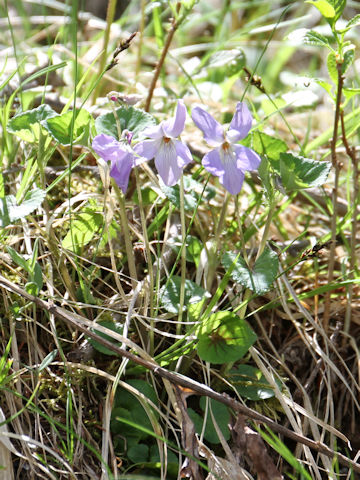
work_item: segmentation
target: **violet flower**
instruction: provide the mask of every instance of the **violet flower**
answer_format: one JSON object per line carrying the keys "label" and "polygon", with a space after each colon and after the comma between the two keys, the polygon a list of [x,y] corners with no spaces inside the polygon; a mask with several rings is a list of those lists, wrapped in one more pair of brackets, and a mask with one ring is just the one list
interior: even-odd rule
{"label": "violet flower", "polygon": [[151,140],[145,140],[140,142],[134,147],[134,151],[139,155],[149,160],[154,158],[156,168],[165,185],[170,186],[175,185],[181,176],[183,167],[192,161],[192,156],[187,146],[181,141],[176,139],[184,129],[186,116],[186,108],[183,101],[179,99],[174,117],[167,120],[163,121],[157,126],[147,128],[141,133],[145,137],[149,137]]}
{"label": "violet flower", "polygon": [[200,107],[195,107],[192,111],[192,118],[197,127],[204,133],[204,138],[209,145],[215,148],[205,155],[202,160],[202,164],[207,171],[214,175],[219,177],[220,183],[232,194],[238,194],[241,190],[245,174],[245,171],[257,169],[261,161],[260,157],[251,149],[235,143],[246,137],[252,125],[252,117],[250,111],[244,103],[238,102],[234,116],[227,131],[206,111]]}
{"label": "violet flower", "polygon": [[131,140],[131,134],[125,138],[128,143],[120,142],[111,136],[104,134],[100,134],[95,137],[92,143],[92,148],[103,160],[111,162],[110,175],[114,179],[116,183],[125,195],[127,189],[131,170],[133,167],[141,163],[144,159],[137,158],[134,152],[129,145]]}

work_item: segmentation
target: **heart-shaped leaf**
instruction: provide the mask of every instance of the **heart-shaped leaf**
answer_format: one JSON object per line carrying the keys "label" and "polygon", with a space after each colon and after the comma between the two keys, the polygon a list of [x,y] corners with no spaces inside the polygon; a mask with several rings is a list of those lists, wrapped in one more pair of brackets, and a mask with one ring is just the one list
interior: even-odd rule
{"label": "heart-shaped leaf", "polygon": [[[87,146],[92,119],[92,115],[84,109],[76,110],[75,117],[73,121],[74,113],[72,110],[65,113],[48,119],[41,123],[44,127],[56,141],[65,146],[71,144],[71,142],[81,144]],[[74,122],[73,131],[71,131],[72,122]]]}
{"label": "heart-shaped leaf", "polygon": [[202,360],[217,364],[227,363],[236,361],[243,357],[256,340],[257,337],[246,321],[242,319],[232,312],[223,311],[219,311],[204,320],[198,332],[198,338],[197,351],[199,356]]}
{"label": "heart-shaped leaf", "polygon": [[[117,117],[120,123],[121,131],[127,129],[133,133],[134,138],[137,138],[142,131],[146,128],[156,124],[154,117],[148,113],[133,107],[120,107],[116,109]],[[101,133],[109,135],[119,140],[117,127],[114,113],[110,112],[99,116],[95,121],[95,126],[97,134],[101,134]]]}
{"label": "heart-shaped leaf", "polygon": [[280,153],[280,175],[282,186],[288,191],[303,189],[323,185],[326,181],[332,165],[328,162],[317,161],[299,156],[295,156],[288,153]]}
{"label": "heart-shaped leaf", "polygon": [[248,266],[243,258],[239,256],[234,252],[226,252],[221,259],[223,265],[227,270],[232,267],[235,260],[236,262],[231,273],[232,279],[236,282],[251,290],[256,294],[260,295],[269,291],[277,275],[279,261],[276,253],[269,249],[265,249],[252,268]]}
{"label": "heart-shaped leaf", "polygon": [[9,120],[7,127],[8,132],[12,133],[27,142],[33,143],[39,141],[41,122],[54,117],[58,115],[50,106],[43,104],[36,108],[20,113]]}

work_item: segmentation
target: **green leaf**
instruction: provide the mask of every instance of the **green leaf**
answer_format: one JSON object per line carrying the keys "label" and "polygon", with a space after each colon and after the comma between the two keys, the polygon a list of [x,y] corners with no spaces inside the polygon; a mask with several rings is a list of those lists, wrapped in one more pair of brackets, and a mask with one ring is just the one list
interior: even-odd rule
{"label": "green leaf", "polygon": [[8,195],[4,197],[0,198],[0,227],[5,227],[9,225],[15,221],[25,217],[39,207],[42,203],[46,194],[42,189],[36,189],[32,191],[27,193],[24,200],[18,206],[16,199],[13,195]]}
{"label": "green leaf", "polygon": [[149,448],[147,445],[143,444],[138,444],[130,447],[126,452],[128,457],[132,462],[137,463],[144,465],[143,464],[148,461],[149,455]]}
{"label": "green leaf", "polygon": [[[122,335],[124,325],[121,323],[108,320],[99,321],[98,324],[110,330]],[[93,347],[93,348],[102,353],[106,355],[113,356],[117,356],[117,354],[111,350],[104,346],[98,341],[91,337],[87,337],[88,341]],[[107,340],[117,346],[121,346],[121,343],[115,340],[111,336],[100,331],[95,328],[90,329],[100,337]]]}
{"label": "green leaf", "polygon": [[346,0],[328,0],[329,2],[333,7],[335,11],[335,22],[339,19],[346,5]]}
{"label": "green leaf", "polygon": [[14,249],[10,246],[6,246],[6,248],[11,258],[15,264],[19,266],[29,274],[31,273],[30,267],[26,259]]}
{"label": "green leaf", "polygon": [[317,32],[313,30],[310,30],[305,34],[304,39],[304,43],[309,45],[326,47],[330,47],[330,44],[328,39],[324,36]]}
{"label": "green leaf", "polygon": [[[200,257],[201,252],[203,248],[203,243],[198,238],[191,235],[186,236],[186,260],[193,263],[197,266],[199,265]],[[182,236],[176,236],[168,238],[168,244],[178,253],[179,250],[182,244]]]}
{"label": "green leaf", "polygon": [[338,83],[338,74],[336,56],[334,52],[330,52],[328,55],[327,60],[327,67],[329,75],[331,79],[334,83],[336,86]]}
{"label": "green leaf", "polygon": [[355,56],[355,46],[351,44],[350,48],[348,48],[344,54],[344,59],[342,65],[342,74],[344,75],[348,69],[352,64],[354,60]]}
{"label": "green leaf", "polygon": [[[180,299],[181,277],[175,275],[160,289],[160,302],[163,308],[169,312],[174,313],[178,313],[180,308]],[[190,280],[186,279],[185,282],[185,298],[183,310],[184,312],[186,309],[188,304],[192,304],[200,302],[204,297],[208,298],[211,296],[209,292]]]}
{"label": "green leaf", "polygon": [[353,18],[349,20],[345,28],[347,29],[352,28],[358,25],[360,25],[360,14],[358,14],[353,17]]}
{"label": "green leaf", "polygon": [[[240,396],[254,401],[262,400],[270,398],[274,396],[274,389],[272,389],[260,370],[252,366],[242,364],[231,370],[227,379],[236,389]],[[277,380],[279,388],[282,384]]]}
{"label": "green leaf", "polygon": [[[234,281],[252,290],[255,294],[260,295],[269,291],[277,275],[279,263],[278,257],[276,253],[269,249],[265,249],[264,251],[257,260],[252,269],[248,266],[243,258],[240,255],[231,273],[231,276]],[[221,261],[225,269],[228,270],[236,259],[238,255],[234,252],[225,252],[221,260]]]}
{"label": "green leaf", "polygon": [[291,191],[323,185],[326,181],[331,168],[330,162],[322,162],[309,159],[299,156],[295,156],[288,153],[282,153],[280,156],[280,169],[279,173],[281,178],[282,185],[287,191]]}
{"label": "green leaf", "polygon": [[43,121],[54,117],[58,115],[52,108],[45,104],[44,104],[34,109],[23,112],[11,118],[8,123],[7,127],[7,131],[17,136],[23,140],[30,143],[34,143],[39,141],[42,120]]}
{"label": "green leaf", "polygon": [[328,19],[332,19],[334,18],[336,13],[334,7],[328,1],[324,0],[306,0],[307,1],[304,3],[308,3],[314,5],[319,11],[324,18]]}
{"label": "green leaf", "polygon": [[[123,387],[119,386],[116,391],[114,402],[114,407],[111,416],[111,431],[114,433],[118,433],[126,438],[130,436],[138,441],[148,437],[147,433],[124,423],[116,420],[117,416],[126,418],[136,424],[149,430],[153,430],[150,420],[138,398],[136,395],[131,393]],[[152,386],[143,380],[139,379],[131,379],[126,382],[143,394],[145,398],[151,400],[156,406],[158,403],[158,398]],[[158,419],[158,413],[149,406],[154,417]]]}
{"label": "green leaf", "polygon": [[282,140],[259,131],[255,131],[250,134],[246,139],[242,141],[242,144],[251,148],[255,150],[258,154],[262,156],[266,156],[270,159],[278,160],[280,156],[280,153],[285,152],[288,150],[287,144]]}
{"label": "green leaf", "polygon": [[[156,124],[154,117],[148,113],[133,107],[120,107],[116,109],[116,115],[120,122],[121,131],[126,129],[132,132],[135,140],[145,128],[152,126]],[[97,134],[101,134],[101,133],[109,135],[119,140],[117,127],[114,114],[111,112],[100,116],[95,121],[95,126]]]}
{"label": "green leaf", "polygon": [[77,214],[75,220],[72,221],[70,229],[62,241],[62,247],[72,251],[77,252],[91,241],[95,234],[103,225],[103,215],[90,208],[86,208],[84,212]]}
{"label": "green leaf", "polygon": [[[71,126],[73,121],[74,111],[69,111],[65,113],[48,119],[41,123],[44,127],[56,141],[65,146],[71,144]],[[76,116],[72,133],[73,143],[77,143],[83,145],[87,145],[91,126],[92,116],[84,109],[76,110]]]}
{"label": "green leaf", "polygon": [[30,278],[34,282],[37,287],[38,291],[37,293],[40,291],[43,285],[43,280],[41,267],[37,261],[34,266],[34,269],[33,273]]}
{"label": "green leaf", "polygon": [[328,93],[331,95],[332,95],[332,93],[333,85],[323,80],[319,79],[315,79],[316,83],[320,86]]}
{"label": "green leaf", "polygon": [[55,349],[49,353],[43,360],[36,371],[40,372],[48,367],[58,355],[58,351],[59,350]]}
{"label": "green leaf", "polygon": [[198,331],[198,335],[197,353],[202,360],[217,364],[227,363],[236,361],[243,357],[256,340],[256,335],[245,320],[242,319],[232,312],[223,311],[219,311],[204,320]]}
{"label": "green leaf", "polygon": [[[230,434],[228,425],[230,421],[230,412],[226,406],[214,400],[210,400],[211,407],[213,415],[226,441],[230,439]],[[219,444],[220,440],[215,428],[209,410],[208,412],[204,435],[205,440],[213,444]],[[200,434],[203,429],[204,419],[204,414],[200,415],[192,409],[190,407],[187,411],[194,424],[196,432]],[[205,407],[206,400],[203,396],[200,400],[200,405],[202,410],[205,411]]]}
{"label": "green leaf", "polygon": [[[156,201],[158,197],[158,194],[153,190],[149,187],[145,187],[144,189],[142,186],[141,191],[141,195],[142,203],[144,206],[153,205]],[[139,205],[139,201],[138,194],[137,190],[135,190],[132,199],[136,205]]]}
{"label": "green leaf", "polygon": [[352,98],[354,96],[360,94],[360,88],[343,88],[343,92],[345,96],[348,100]]}
{"label": "green leaf", "polygon": [[[204,189],[203,184],[195,180],[190,176],[183,176],[184,186],[184,206],[186,211],[194,211],[201,195]],[[161,180],[160,185],[161,189],[169,200],[180,210],[180,189],[179,184],[171,187],[166,186]],[[213,196],[214,192],[210,187],[206,187],[204,192],[203,199],[210,200]]]}

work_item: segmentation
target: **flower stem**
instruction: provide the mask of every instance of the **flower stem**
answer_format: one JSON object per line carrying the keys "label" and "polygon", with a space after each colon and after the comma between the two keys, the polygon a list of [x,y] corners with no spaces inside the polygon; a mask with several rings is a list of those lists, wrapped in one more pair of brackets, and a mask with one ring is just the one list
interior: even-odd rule
{"label": "flower stem", "polygon": [[180,216],[181,222],[182,240],[181,263],[181,276],[180,299],[180,304],[179,311],[178,322],[176,329],[176,333],[179,335],[181,331],[181,324],[183,315],[183,311],[185,298],[185,291],[186,269],[186,237],[187,235],[185,219],[184,193],[184,186],[183,175],[181,175],[180,182]]}
{"label": "flower stem", "polygon": [[[136,182],[141,222],[142,226],[145,249],[147,260],[149,276],[149,313],[151,319],[154,315],[154,273],[150,247],[147,231],[146,221],[142,199],[142,195],[141,186],[139,175],[137,168],[135,168]],[[150,339],[150,351],[152,355],[154,347],[154,339],[153,322],[151,321],[151,326],[149,335]]]}
{"label": "flower stem", "polygon": [[126,214],[124,196],[114,181],[111,182],[118,198],[120,210],[120,214],[123,232],[125,241],[125,245],[127,256],[129,271],[131,279],[132,288],[135,289],[138,281],[132,244],[128,224],[128,220]]}
{"label": "flower stem", "polygon": [[209,249],[208,255],[209,265],[208,272],[206,278],[206,283],[205,288],[210,292],[212,285],[217,265],[217,254],[219,246],[220,237],[223,230],[228,205],[230,198],[229,192],[226,192],[221,211],[218,224],[216,228],[215,237],[212,245]]}

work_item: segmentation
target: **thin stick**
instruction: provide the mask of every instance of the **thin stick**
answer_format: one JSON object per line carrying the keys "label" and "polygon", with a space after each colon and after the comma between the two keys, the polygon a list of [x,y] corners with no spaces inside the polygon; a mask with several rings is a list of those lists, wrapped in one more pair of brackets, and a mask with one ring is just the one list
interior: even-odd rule
{"label": "thin stick", "polygon": [[148,95],[146,101],[144,110],[147,112],[149,111],[151,102],[155,87],[165,60],[167,54],[174,35],[179,25],[175,19],[172,19],[171,27],[169,32],[160,58],[155,70],[149,89]]}

